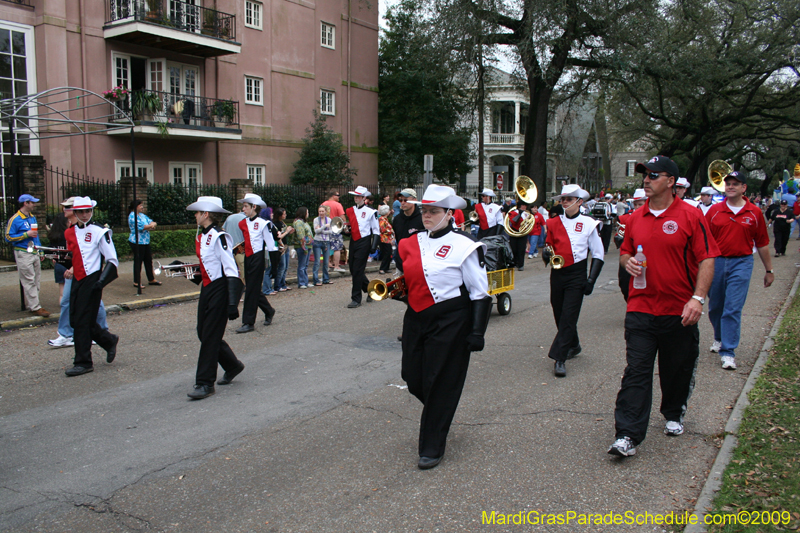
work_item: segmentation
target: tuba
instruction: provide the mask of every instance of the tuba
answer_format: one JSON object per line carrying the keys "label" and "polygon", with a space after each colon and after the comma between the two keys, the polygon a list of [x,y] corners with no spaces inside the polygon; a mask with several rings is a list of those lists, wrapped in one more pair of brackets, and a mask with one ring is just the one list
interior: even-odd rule
{"label": "tuba", "polygon": [[523,220],[520,226],[519,230],[514,230],[511,226],[511,219],[514,213],[519,211],[514,207],[505,215],[503,224],[506,232],[510,237],[524,237],[530,234],[534,227],[535,227],[536,221],[535,215],[529,212],[531,216]]}
{"label": "tuba", "polygon": [[708,166],[708,178],[713,188],[722,193],[725,191],[724,178],[734,170],[732,166],[723,160],[715,160]]}
{"label": "tuba", "polygon": [[476,211],[472,211],[468,214],[468,218],[471,223],[478,223],[479,221],[479,216]]}
{"label": "tuba", "polygon": [[332,217],[330,225],[331,229],[331,233],[338,235],[342,233],[344,229],[345,225],[344,220],[340,217]]}
{"label": "tuba", "polygon": [[[517,196],[524,202],[530,205],[534,203],[538,196],[538,190],[532,179],[528,176],[520,175],[515,179],[514,186]],[[510,223],[511,216],[513,212],[518,211],[515,207],[507,213],[504,219],[504,227],[508,235],[512,237],[523,237],[528,235],[535,226],[536,220],[534,215],[523,221],[518,232],[512,229]]]}
{"label": "tuba", "polygon": [[407,289],[403,275],[395,279],[385,282],[378,279],[370,281],[367,290],[367,294],[374,300],[379,301],[391,298],[404,297],[407,293]]}

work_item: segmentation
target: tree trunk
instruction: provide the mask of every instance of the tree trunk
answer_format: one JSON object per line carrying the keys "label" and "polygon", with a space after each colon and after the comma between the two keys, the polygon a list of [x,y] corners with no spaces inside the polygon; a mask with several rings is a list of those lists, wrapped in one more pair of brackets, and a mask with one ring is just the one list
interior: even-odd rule
{"label": "tree trunk", "polygon": [[544,87],[544,83],[529,76],[528,81],[531,96],[529,113],[527,121],[523,157],[526,173],[534,182],[538,191],[537,206],[546,201],[547,185],[547,138],[549,107],[549,103],[552,96],[552,89]]}

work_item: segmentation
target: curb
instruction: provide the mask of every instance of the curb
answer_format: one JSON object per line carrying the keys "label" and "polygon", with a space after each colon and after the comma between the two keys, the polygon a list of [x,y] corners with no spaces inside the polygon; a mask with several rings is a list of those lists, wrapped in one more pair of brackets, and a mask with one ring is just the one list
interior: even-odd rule
{"label": "curb", "polygon": [[706,533],[707,530],[703,522],[706,514],[712,508],[714,497],[721,487],[723,473],[730,461],[738,441],[737,433],[745,410],[750,403],[748,397],[769,357],[769,351],[773,345],[785,314],[800,285],[800,272],[798,272],[791,289],[763,345],[758,357],[727,422],[725,428],[725,438],[697,501],[693,515],[698,517],[697,523],[688,525],[682,533]]}
{"label": "curb", "polygon": [[[199,299],[200,291],[187,293],[157,298],[151,298],[115,304],[106,305],[106,313],[120,313],[124,311],[129,311],[154,307],[158,305],[164,305],[189,301]],[[60,315],[55,313],[48,317],[44,317],[34,316],[9,320],[0,323],[0,329],[5,331],[30,327],[34,327],[54,323],[58,323]],[[330,278],[337,278],[350,277],[349,272],[329,272]],[[365,271],[366,273],[375,272],[379,271],[379,266],[369,266],[369,263]],[[290,278],[286,278],[287,284],[297,282],[297,277],[295,276]]]}

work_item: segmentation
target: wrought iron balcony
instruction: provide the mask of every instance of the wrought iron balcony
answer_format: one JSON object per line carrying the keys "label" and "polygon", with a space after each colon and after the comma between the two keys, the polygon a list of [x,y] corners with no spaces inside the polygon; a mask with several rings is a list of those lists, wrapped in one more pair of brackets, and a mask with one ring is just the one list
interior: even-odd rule
{"label": "wrought iron balcony", "polygon": [[[143,90],[130,92],[124,99],[113,101],[112,114],[121,120],[131,117],[137,124],[136,132],[145,136],[163,135],[167,138],[173,137],[183,139],[192,138],[200,140],[228,138],[241,138],[241,131],[238,127],[239,123],[239,102],[237,101],[168,93],[164,92]],[[109,134],[124,134],[127,130],[109,131]]]}
{"label": "wrought iron balcony", "polygon": [[156,48],[205,57],[212,57],[240,52],[241,45],[236,40],[236,16],[178,0],[109,0],[109,17],[104,27],[104,37]]}

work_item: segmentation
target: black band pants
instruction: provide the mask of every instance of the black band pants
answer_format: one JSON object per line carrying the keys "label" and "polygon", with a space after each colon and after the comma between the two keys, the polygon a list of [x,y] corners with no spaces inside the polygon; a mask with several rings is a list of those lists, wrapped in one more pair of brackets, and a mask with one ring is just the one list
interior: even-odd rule
{"label": "black band pants", "polygon": [[216,380],[217,370],[217,364],[221,365],[224,371],[230,371],[240,368],[241,364],[229,346],[223,339],[228,319],[227,313],[228,305],[228,289],[227,278],[223,277],[214,281],[210,284],[202,287],[197,309],[197,335],[201,342],[196,375],[196,385],[202,385],[213,386]]}
{"label": "black band pants", "polygon": [[513,255],[514,261],[514,265],[518,268],[524,267],[525,255],[525,250],[527,245],[528,239],[527,235],[524,237],[510,237],[510,245]]}
{"label": "black band pants", "polygon": [[257,315],[257,310],[260,309],[266,314],[273,309],[266,297],[261,291],[265,268],[265,257],[263,252],[257,252],[244,259],[245,281],[245,292],[244,303],[242,311],[242,324],[254,325]]}
{"label": "black band pants", "polygon": [[102,290],[93,290],[93,286],[100,279],[101,271],[97,271],[80,280],[73,279],[70,294],[70,323],[74,331],[73,336],[75,352],[74,365],[89,368],[93,366],[91,348],[93,340],[104,350],[110,349],[114,341],[113,335],[107,330],[102,329],[98,323],[97,317],[102,297]]}
{"label": "black band pants", "polygon": [[352,284],[351,299],[356,302],[361,303],[362,299],[362,293],[367,293],[368,279],[365,272],[371,244],[371,240],[370,236],[365,236],[358,240],[351,240],[349,251],[349,267],[352,277]]}
{"label": "black band pants", "polygon": [[579,343],[577,328],[587,277],[586,260],[580,262],[558,270],[552,269],[550,279],[550,299],[555,321],[558,331],[552,343],[548,357],[556,361],[565,361],[570,348],[577,347]]}

